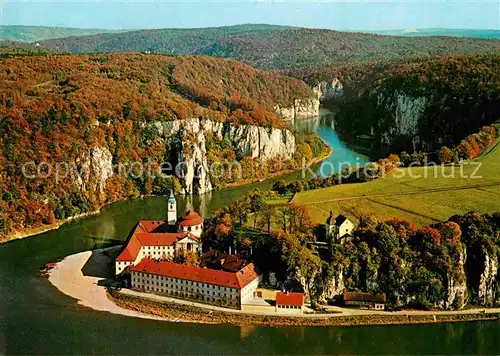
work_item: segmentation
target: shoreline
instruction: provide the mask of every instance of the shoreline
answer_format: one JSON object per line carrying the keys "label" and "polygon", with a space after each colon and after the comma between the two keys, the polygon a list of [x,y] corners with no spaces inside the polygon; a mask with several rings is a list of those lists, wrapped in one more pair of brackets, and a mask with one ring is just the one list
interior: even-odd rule
{"label": "shoreline", "polygon": [[375,325],[399,325],[458,322],[489,320],[500,320],[500,313],[455,313],[441,314],[437,313],[431,314],[393,313],[394,314],[378,313],[351,315],[319,314],[306,314],[294,316],[278,315],[264,315],[212,310],[208,312],[203,308],[167,302],[161,302],[129,295],[125,295],[119,292],[107,292],[108,298],[119,307],[149,315],[177,320],[181,318],[183,322],[206,324],[227,324],[237,326],[298,327],[329,326],[345,327],[350,326]]}
{"label": "shoreline", "polygon": [[[48,272],[49,277],[48,280],[58,291],[76,300],[77,304],[99,311],[107,312],[119,315],[148,319],[169,321],[168,319],[147,315],[142,313],[121,308],[108,299],[106,295],[106,287],[99,282],[106,278],[97,276],[99,268],[105,269],[105,266],[109,259],[104,258],[108,252],[119,251],[118,245],[113,247],[83,252],[67,256],[61,261],[56,264],[58,265]],[[88,262],[92,257],[96,264],[91,272],[86,276],[82,271]]]}
{"label": "shoreline", "polygon": [[116,202],[111,202],[101,206],[99,209],[89,212],[75,215],[63,220],[60,220],[52,224],[44,225],[39,226],[26,229],[23,231],[16,231],[11,234],[9,234],[4,238],[0,239],[0,244],[33,236],[41,234],[58,229],[65,224],[70,222],[91,216],[99,214],[105,206],[112,204]]}
{"label": "shoreline", "polygon": [[[142,195],[136,197],[105,203],[97,209],[90,212],[79,214],[51,224],[28,228],[23,231],[15,231],[7,235],[3,238],[0,238],[0,244],[21,239],[32,236],[35,236],[40,234],[58,229],[66,223],[99,214],[103,208],[110,205],[128,200],[141,199],[148,197],[163,197],[160,195]],[[255,179],[229,184],[217,189],[229,189],[266,181],[285,175],[300,171],[300,169],[292,170],[286,170],[270,174],[264,180]],[[324,143],[330,149],[323,155],[313,159],[308,163],[307,167],[310,167],[323,161],[331,155],[334,149]]]}
{"label": "shoreline", "polygon": [[434,312],[418,311],[380,312],[365,310],[338,308],[338,312],[323,314],[303,314],[291,316],[277,314],[253,312],[214,307],[209,305],[201,307],[199,303],[195,306],[188,301],[172,299],[164,300],[152,299],[158,295],[145,298],[121,292],[114,291],[108,287],[114,282],[114,276],[108,271],[109,265],[122,246],[113,247],[83,252],[67,256],[61,261],[49,273],[49,282],[62,293],[75,299],[78,304],[99,311],[103,311],[121,315],[161,321],[176,322],[184,322],[204,324],[228,324],[238,326],[254,325],[260,326],[337,326],[378,325],[393,325],[455,322],[489,320],[500,320],[500,309],[475,309],[456,311],[438,311]]}

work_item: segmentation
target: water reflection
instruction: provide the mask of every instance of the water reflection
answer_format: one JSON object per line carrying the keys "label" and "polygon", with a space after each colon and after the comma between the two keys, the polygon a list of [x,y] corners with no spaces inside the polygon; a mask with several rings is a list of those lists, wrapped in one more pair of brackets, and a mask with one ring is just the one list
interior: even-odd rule
{"label": "water reflection", "polygon": [[293,125],[296,130],[300,132],[311,133],[317,133],[332,149],[332,154],[317,167],[315,167],[315,173],[323,177],[330,175],[341,170],[342,168],[354,165],[363,165],[369,161],[369,157],[359,152],[351,145],[341,139],[335,129],[335,114],[327,109],[321,109],[320,116],[309,119],[294,120]]}

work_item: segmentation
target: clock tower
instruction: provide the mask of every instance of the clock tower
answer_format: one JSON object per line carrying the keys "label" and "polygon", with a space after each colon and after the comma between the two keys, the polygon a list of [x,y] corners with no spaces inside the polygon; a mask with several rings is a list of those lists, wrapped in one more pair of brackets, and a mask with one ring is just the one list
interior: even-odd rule
{"label": "clock tower", "polygon": [[167,221],[168,225],[172,225],[173,227],[176,223],[177,219],[177,212],[176,201],[173,194],[173,191],[171,190],[169,199],[168,200],[168,206]]}

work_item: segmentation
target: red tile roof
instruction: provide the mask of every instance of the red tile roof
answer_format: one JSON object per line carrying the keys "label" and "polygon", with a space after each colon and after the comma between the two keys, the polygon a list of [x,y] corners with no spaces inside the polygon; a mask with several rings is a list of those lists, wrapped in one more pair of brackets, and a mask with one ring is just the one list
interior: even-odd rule
{"label": "red tile roof", "polygon": [[187,236],[187,232],[183,232],[171,233],[146,233],[138,232],[134,234],[137,238],[142,246],[171,246],[175,244],[178,240],[183,238]]}
{"label": "red tile roof", "polygon": [[285,305],[298,306],[302,306],[304,303],[304,294],[302,293],[296,293],[288,292],[290,293],[281,292],[277,292],[276,297],[276,305]]}
{"label": "red tile roof", "polygon": [[141,244],[135,235],[133,235],[126,246],[119,255],[116,260],[117,262],[126,261],[135,261],[136,258],[142,246]]}
{"label": "red tile roof", "polygon": [[197,238],[187,232],[162,232],[170,228],[164,221],[140,221],[134,228],[130,239],[125,247],[117,258],[116,262],[129,261],[135,261],[142,246],[172,246],[179,240],[189,235],[192,238],[197,240]]}
{"label": "red tile roof", "polygon": [[178,220],[178,224],[182,226],[191,226],[200,225],[203,221],[203,220],[199,214],[191,210],[187,210]]}
{"label": "red tile roof", "polygon": [[241,289],[259,277],[254,268],[254,264],[249,264],[239,271],[234,273],[198,267],[189,266],[166,261],[158,261],[146,258],[135,266],[131,267],[131,271],[139,272],[157,275],[203,283],[232,288]]}
{"label": "red tile roof", "polygon": [[204,265],[210,268],[217,269],[221,268],[224,270],[231,272],[236,272],[240,270],[246,262],[245,260],[235,255],[230,255],[226,253],[220,252],[214,249],[211,249],[201,256],[201,260],[203,261]]}
{"label": "red tile roof", "polygon": [[380,294],[371,293],[367,292],[345,292],[344,291],[343,296],[344,301],[353,301],[368,302],[385,303],[386,301],[386,296],[384,293]]}
{"label": "red tile roof", "polygon": [[164,221],[158,221],[140,220],[138,224],[136,230],[138,232],[152,232],[167,223]]}

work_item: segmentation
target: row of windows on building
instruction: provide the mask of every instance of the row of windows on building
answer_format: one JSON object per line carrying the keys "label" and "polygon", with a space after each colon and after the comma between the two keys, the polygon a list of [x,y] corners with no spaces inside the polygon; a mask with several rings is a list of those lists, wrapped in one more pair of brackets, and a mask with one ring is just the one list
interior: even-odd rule
{"label": "row of windows on building", "polygon": [[[151,275],[144,273],[138,273],[137,276],[139,277],[132,277],[132,282],[141,283],[144,278],[144,283],[150,284],[149,283],[150,280],[164,281],[169,283],[173,283],[182,285],[199,287],[207,289],[212,289],[225,292],[229,292],[234,293],[235,290],[233,288],[216,286],[216,285],[179,279],[155,275]],[[154,285],[154,282],[150,283]],[[158,284],[158,282],[155,283]]]}
{"label": "row of windows on building", "polygon": [[[165,248],[169,249],[173,249],[175,247],[171,246],[158,246],[157,248],[160,249],[160,248],[161,247],[162,250],[165,250]],[[147,249],[150,250],[151,248],[151,246],[147,246]],[[153,246],[153,250],[155,247],[157,246]]]}
{"label": "row of windows on building", "polygon": [[277,305],[277,308],[282,309],[301,309],[301,306],[289,305]]}
{"label": "row of windows on building", "polygon": [[123,265],[127,266],[132,264],[132,262],[127,261],[123,262],[119,262],[121,261],[117,262],[119,266],[122,265]]}
{"label": "row of windows on building", "polygon": [[221,304],[232,305],[237,305],[237,300],[228,299],[227,295],[221,296],[209,296],[203,295],[196,293],[190,293],[186,291],[174,291],[167,288],[163,288],[159,286],[139,285],[135,285],[132,287],[146,291],[158,292],[174,296],[178,296],[186,298],[191,298],[203,301],[210,302],[217,302]]}
{"label": "row of windows on building", "polygon": [[[169,285],[165,283],[161,282],[156,282],[156,288],[154,282],[149,283],[147,281],[144,283],[133,284],[141,288],[147,287],[164,290],[158,287],[164,287],[169,290],[173,292],[177,290],[177,291],[189,293],[193,294],[194,293],[201,293],[221,298],[227,298],[236,297],[233,295],[222,292],[209,291],[201,290],[195,287],[190,288],[188,287],[184,287],[177,285]],[[133,282],[136,283],[138,282]]]}

